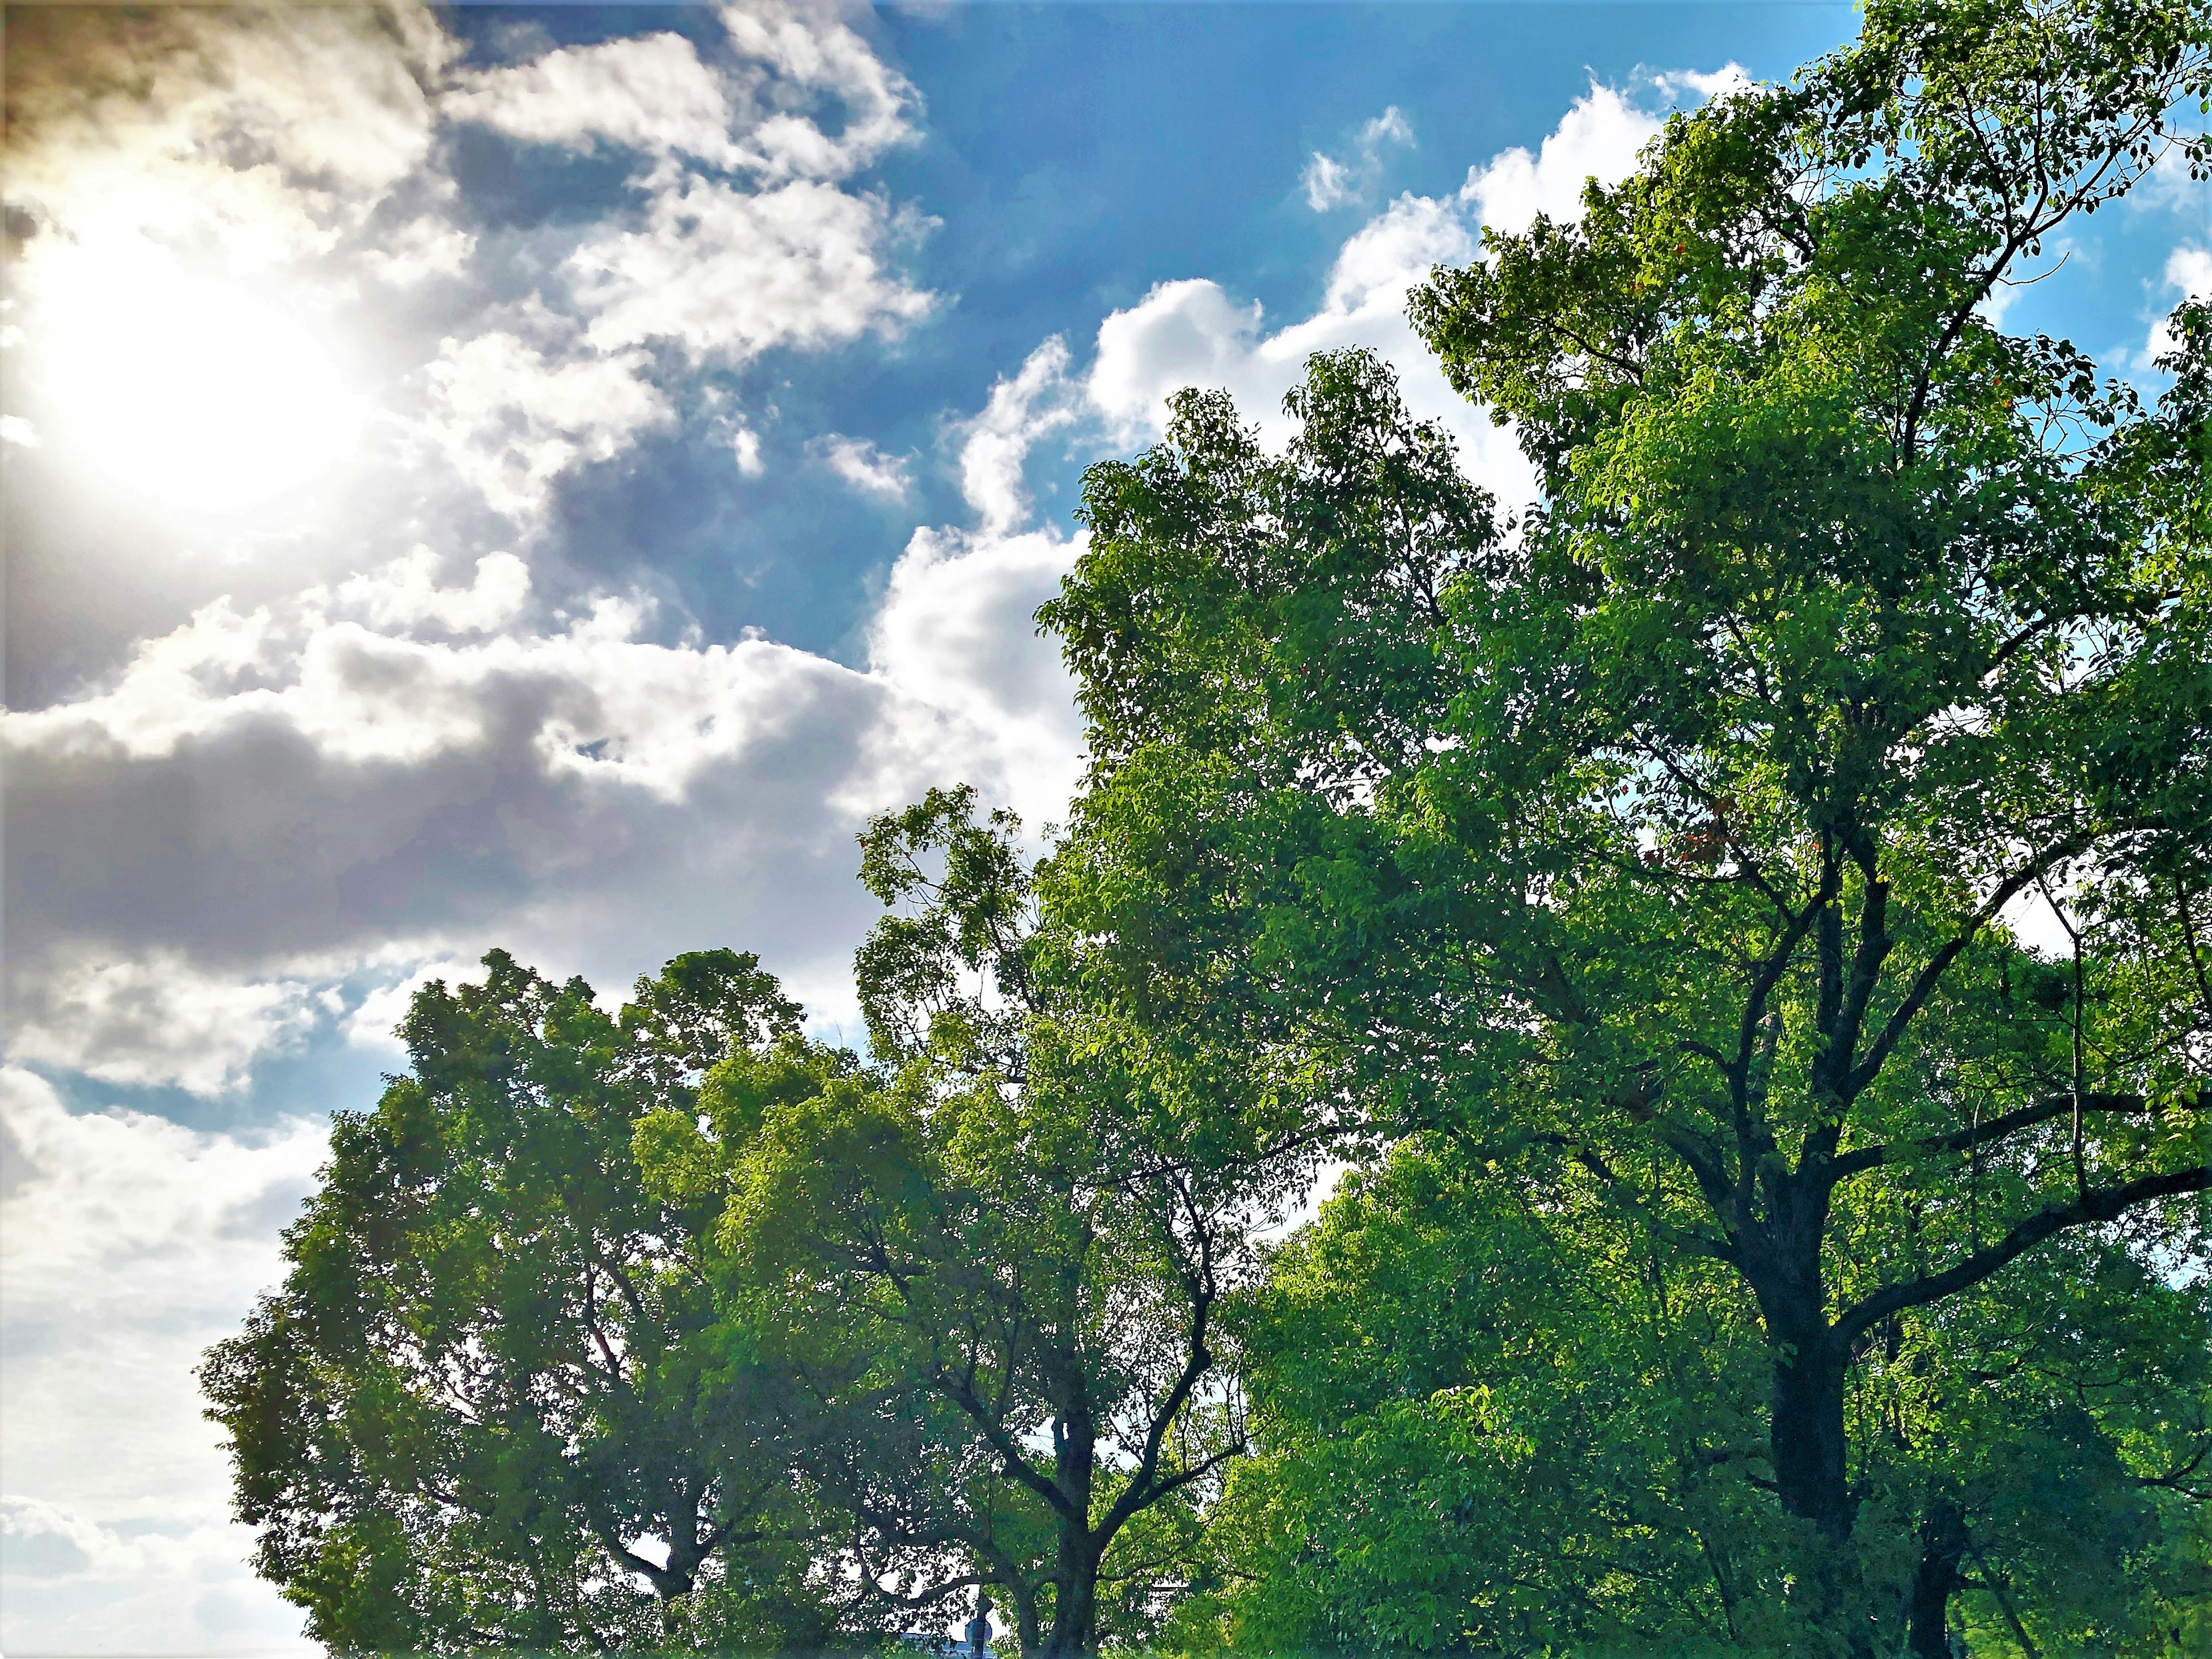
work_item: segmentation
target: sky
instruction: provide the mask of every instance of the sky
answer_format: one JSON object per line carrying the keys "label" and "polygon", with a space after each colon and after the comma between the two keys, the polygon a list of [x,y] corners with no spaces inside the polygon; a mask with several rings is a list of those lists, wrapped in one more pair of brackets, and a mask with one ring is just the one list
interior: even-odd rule
{"label": "sky", "polygon": [[[1030,618],[1083,545],[1072,514],[1085,465],[1143,448],[1181,386],[1225,386],[1269,438],[1307,353],[1370,345],[1501,498],[1527,500],[1529,476],[1505,435],[1447,390],[1401,319],[1407,286],[1541,212],[1571,217],[1586,177],[1620,178],[1668,110],[1790,72],[1855,33],[1844,4],[939,4],[872,10],[748,0],[728,8],[12,9],[6,14],[9,138],[0,425],[5,526],[3,1062],[0,1062],[0,1649],[8,1653],[304,1653],[296,1613],[252,1577],[190,1370],[281,1273],[276,1241],[325,1157],[329,1113],[374,1106],[408,994],[502,945],[554,976],[584,974],[609,1001],[673,953],[722,945],[758,952],[833,1039],[857,1036],[848,958],[872,919],[854,838],[866,816],[962,781],[1041,828],[1062,812],[1084,764],[1066,675]],[[2006,327],[2058,332],[2149,386],[2160,319],[2185,293],[2212,291],[2204,193],[2164,173],[2002,300]]]}

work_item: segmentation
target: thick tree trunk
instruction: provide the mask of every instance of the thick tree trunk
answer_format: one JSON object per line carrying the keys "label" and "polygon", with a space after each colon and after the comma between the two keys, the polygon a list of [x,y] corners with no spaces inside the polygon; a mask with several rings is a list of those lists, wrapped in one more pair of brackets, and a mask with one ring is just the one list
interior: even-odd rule
{"label": "thick tree trunk", "polygon": [[1911,1589],[1908,1607],[1908,1652],[1911,1659],[1950,1659],[1948,1630],[1948,1607],[1957,1585],[1958,1570],[1967,1544],[1963,1516],[1950,1498],[1939,1492],[1932,1497],[1920,1528],[1921,1555]]}
{"label": "thick tree trunk", "polygon": [[1082,1659],[1096,1651],[1096,1591],[1098,1561],[1087,1547],[1070,1547],[1071,1540],[1063,1540],[1060,1560],[1060,1572],[1050,1633],[1045,1650],[1048,1659]]}
{"label": "thick tree trunk", "polygon": [[1816,1311],[1808,1330],[1802,1326],[1796,1340],[1778,1344],[1774,1360],[1770,1425],[1771,1453],[1781,1504],[1784,1510],[1812,1523],[1828,1543],[1839,1546],[1850,1539],[1856,1507],[1850,1490],[1844,1407],[1846,1360]]}
{"label": "thick tree trunk", "polygon": [[1766,1241],[1771,1255],[1748,1265],[1772,1351],[1770,1451],[1780,1504],[1785,1513],[1808,1524],[1811,1533],[1793,1606],[1798,1615],[1856,1659],[1874,1653],[1875,1632],[1851,1544],[1857,1504],[1850,1486],[1844,1404],[1850,1353],[1829,1326],[1817,1252],[1819,1218],[1808,1213],[1789,1218]]}
{"label": "thick tree trunk", "polygon": [[1071,1389],[1073,1397],[1063,1406],[1054,1426],[1056,1484],[1070,1501],[1070,1512],[1063,1512],[1059,1520],[1054,1610],[1044,1651],[1048,1659],[1081,1659],[1096,1649],[1096,1586],[1101,1556],[1091,1531],[1090,1510],[1095,1468],[1096,1432],[1087,1399]]}

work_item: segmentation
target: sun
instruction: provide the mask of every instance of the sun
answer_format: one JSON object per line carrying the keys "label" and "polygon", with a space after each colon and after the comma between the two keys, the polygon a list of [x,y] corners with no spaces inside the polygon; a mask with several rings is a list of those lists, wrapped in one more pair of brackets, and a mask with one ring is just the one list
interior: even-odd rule
{"label": "sun", "polygon": [[324,337],[278,295],[236,279],[194,272],[169,251],[144,243],[120,251],[74,247],[33,274],[21,349],[40,406],[67,450],[111,483],[162,507],[197,514],[232,515],[248,512],[319,478],[350,450],[359,433],[360,407]]}

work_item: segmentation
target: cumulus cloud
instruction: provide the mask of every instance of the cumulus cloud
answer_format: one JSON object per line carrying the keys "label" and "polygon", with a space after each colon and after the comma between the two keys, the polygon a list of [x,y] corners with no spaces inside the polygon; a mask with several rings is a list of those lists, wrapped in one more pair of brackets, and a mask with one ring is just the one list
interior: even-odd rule
{"label": "cumulus cloud", "polygon": [[871,669],[902,694],[898,718],[870,732],[869,768],[856,775],[849,795],[855,804],[910,799],[923,783],[965,780],[1022,814],[1031,828],[1061,818],[1083,770],[1081,722],[1075,713],[1073,686],[1054,641],[1039,637],[1033,614],[1057,589],[1084,544],[1044,529],[1010,533],[919,529],[892,570],[884,600],[868,633]]}
{"label": "cumulus cloud", "polygon": [[[1402,193],[1346,239],[1333,260],[1321,307],[1310,316],[1270,330],[1259,303],[1238,303],[1217,283],[1200,276],[1159,283],[1138,304],[1111,314],[1101,325],[1084,387],[1090,407],[1122,444],[1139,442],[1164,430],[1167,398],[1187,385],[1226,389],[1269,443],[1284,441],[1291,429],[1279,406],[1313,352],[1358,345],[1376,350],[1395,368],[1410,410],[1451,432],[1468,470],[1510,506],[1529,499],[1534,479],[1523,458],[1495,427],[1451,389],[1404,319],[1407,295],[1438,264],[1465,264],[1480,257],[1479,236],[1485,226],[1509,234],[1525,230],[1539,213],[1563,220],[1577,216],[1586,179],[1615,182],[1632,170],[1638,151],[1660,128],[1662,120],[1625,91],[1594,82],[1534,152],[1516,146],[1470,169],[1462,187],[1447,197]],[[1717,72],[1654,77],[1649,88],[1668,99],[1711,98],[1750,84],[1732,64]],[[1382,143],[1390,112],[1367,128]]]}
{"label": "cumulus cloud", "polygon": [[338,603],[360,607],[373,623],[404,629],[425,623],[454,633],[487,633],[512,620],[526,600],[531,585],[528,567],[510,553],[496,551],[476,561],[473,580],[466,588],[438,586],[439,556],[427,545],[417,544],[406,556],[374,573],[350,578],[336,591]]}
{"label": "cumulus cloud", "polygon": [[232,273],[337,249],[423,168],[436,125],[429,94],[455,49],[428,7],[404,0],[379,8],[160,9],[120,20],[61,9],[30,13],[10,25],[10,201],[61,237],[34,239],[32,261],[110,251],[119,242],[204,246]]}
{"label": "cumulus cloud", "polygon": [[[555,480],[665,431],[684,370],[741,363],[773,347],[827,350],[910,325],[933,302],[897,266],[901,252],[928,222],[850,178],[916,130],[914,91],[834,9],[764,0],[725,11],[721,40],[705,49],[669,31],[546,52],[496,70],[470,70],[434,13],[422,5],[37,15],[11,41],[10,197],[33,228],[13,279],[26,309],[9,323],[27,348],[11,374],[11,431],[39,431],[58,473],[94,466],[161,505],[233,522],[347,465],[429,504],[458,486],[526,532],[540,526]],[[596,217],[515,231],[471,223],[441,139],[471,125],[518,143],[635,157],[627,188]],[[486,315],[482,282],[516,298]],[[425,447],[449,469],[434,476],[419,465]]]}
{"label": "cumulus cloud", "polygon": [[[720,16],[733,47],[747,60],[781,76],[785,87],[755,82],[754,96],[769,110],[750,138],[767,173],[831,179],[847,177],[913,137],[921,100],[910,83],[878,58],[860,34],[828,9],[757,1],[726,6]],[[834,137],[817,123],[775,105],[778,93],[830,94],[842,104],[845,119]]]}
{"label": "cumulus cloud", "polygon": [[750,477],[760,476],[764,470],[759,434],[749,428],[740,428],[734,434],[732,440],[732,454],[738,471],[743,476]]}
{"label": "cumulus cloud", "polygon": [[[1589,178],[1613,183],[1632,170],[1637,151],[1661,130],[1660,118],[1633,105],[1622,91],[1593,81],[1588,94],[1577,100],[1535,153],[1515,146],[1471,170],[1459,196],[1481,225],[1509,235],[1524,232],[1538,216],[1570,220],[1579,216],[1581,192]],[[1690,77],[1682,76],[1682,86],[1698,90]]]}
{"label": "cumulus cloud", "polygon": [[732,939],[768,948],[778,968],[834,988],[865,908],[850,881],[850,839],[862,817],[951,777],[1036,796],[1042,719],[1066,750],[1073,729],[1054,655],[1024,623],[1065,567],[1065,547],[921,534],[893,572],[870,668],[863,672],[759,638],[720,644],[655,642],[647,602],[607,595],[580,617],[468,632],[522,597],[511,565],[488,556],[468,588],[437,587],[422,556],[283,611],[216,603],[138,651],[121,677],[95,696],[0,718],[9,778],[9,1006],[17,1055],[128,1080],[220,1091],[322,1015],[304,992],[382,963],[469,954],[498,940],[619,985],[640,955]]}
{"label": "cumulus cloud", "polygon": [[[2212,299],[2212,249],[2185,244],[2172,250],[2163,270],[2164,283],[2169,295],[2177,292],[2182,300]],[[2154,368],[2158,359],[2172,352],[2178,343],[2172,329],[2169,313],[2153,324],[2140,356],[2138,366],[2146,370]]]}
{"label": "cumulus cloud", "polygon": [[229,1092],[245,1082],[252,1062],[304,1036],[315,1022],[312,988],[296,981],[229,981],[201,974],[179,952],[164,951],[131,961],[73,960],[64,947],[15,987],[12,1012],[19,1029],[10,1053],[19,1060],[79,1073],[100,1081],[134,1085],[173,1085],[204,1097]]}
{"label": "cumulus cloud", "polygon": [[584,337],[603,351],[665,338],[694,360],[741,361],[779,343],[815,348],[849,341],[868,332],[888,333],[927,314],[932,301],[886,264],[886,247],[918,232],[920,222],[878,196],[854,196],[818,181],[801,180],[757,195],[696,176],[654,194],[639,227],[603,233],[578,249],[569,264],[590,318]]}
{"label": "cumulus cloud", "polygon": [[[913,88],[830,9],[757,0],[725,9],[720,16],[733,57],[711,64],[684,35],[665,33],[557,49],[527,63],[465,75],[444,103],[447,113],[526,141],[584,151],[610,146],[653,158],[686,155],[725,169],[749,171],[769,179],[842,179],[913,137],[920,103]],[[842,118],[831,134],[813,109],[825,96],[840,106]]]}
{"label": "cumulus cloud", "polygon": [[996,382],[981,412],[960,426],[959,474],[963,497],[978,516],[984,537],[1004,537],[1028,519],[1032,505],[1024,482],[1024,465],[1032,449],[1046,436],[1074,424],[1081,413],[1082,390],[1066,374],[1072,358],[1064,340],[1054,335],[1033,350],[1016,374]]}
{"label": "cumulus cloud", "polygon": [[910,459],[886,454],[872,441],[831,432],[808,441],[808,453],[858,491],[896,502],[904,501],[912,485]]}
{"label": "cumulus cloud", "polygon": [[702,61],[691,41],[678,33],[664,33],[556,49],[529,62],[469,75],[443,100],[444,112],[451,119],[477,123],[526,141],[586,152],[605,143],[655,155],[682,154],[726,166],[741,163],[744,154],[732,138],[734,112],[725,80]]}
{"label": "cumulus cloud", "polygon": [[301,1617],[246,1569],[250,1535],[227,1522],[227,1477],[216,1429],[202,1420],[191,1373],[207,1344],[234,1331],[254,1293],[278,1275],[277,1231],[294,1215],[328,1148],[325,1128],[299,1121],[280,1125],[254,1139],[203,1133],[131,1111],[70,1112],[41,1079],[12,1066],[0,1070],[0,1303],[8,1311],[8,1340],[0,1348],[0,1445],[9,1489],[0,1505],[0,1643],[10,1651],[150,1651],[182,1647],[229,1652],[313,1650],[297,1638]]}
{"label": "cumulus cloud", "polygon": [[1351,157],[1342,160],[1317,150],[1313,153],[1301,179],[1308,205],[1317,213],[1362,201],[1381,173],[1384,145],[1411,146],[1414,141],[1411,125],[1395,105],[1364,125],[1355,138]]}
{"label": "cumulus cloud", "polygon": [[639,351],[548,350],[515,333],[495,330],[466,340],[446,339],[425,374],[431,392],[423,428],[458,475],[474,485],[495,510],[526,525],[544,513],[554,481],[580,461],[609,461],[643,434],[671,424],[675,411],[652,377],[649,358]]}

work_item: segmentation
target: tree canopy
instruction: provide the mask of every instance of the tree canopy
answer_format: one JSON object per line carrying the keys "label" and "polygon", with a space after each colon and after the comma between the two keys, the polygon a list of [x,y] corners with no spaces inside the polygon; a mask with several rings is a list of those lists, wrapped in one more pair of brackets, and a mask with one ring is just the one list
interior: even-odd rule
{"label": "tree canopy", "polygon": [[1103,1636],[1144,1636],[1194,1510],[1244,1443],[1239,1396],[1222,1363],[1218,1308],[1253,1269],[1252,1231],[1287,1184],[1276,1147],[1224,1134],[1218,1116],[1162,1109],[1160,1074],[1133,1068],[1109,1022],[1090,1019],[1061,988],[1070,970],[1036,930],[1030,878],[1006,813],[978,823],[964,788],[874,821],[863,840],[862,878],[890,909],[860,951],[856,968],[878,1072],[803,1044],[725,1068],[707,1124],[665,1110],[641,1125],[639,1142],[650,1177],[674,1196],[721,1193],[727,1300],[760,1352],[788,1377],[811,1429],[809,1474],[854,1519],[857,1569],[900,1606],[936,1609],[972,1586],[994,1592],[1023,1655],[1088,1653]]}
{"label": "tree canopy", "polygon": [[[2195,1652],[2212,1636],[2212,303],[2182,305],[2156,377],[2116,378],[2069,341],[2004,331],[2006,292],[2046,274],[2069,227],[2164,172],[2204,176],[2212,15],[2200,0],[1869,0],[1861,39],[1784,86],[1743,88],[1669,120],[1629,178],[1430,278],[1410,313],[1453,384],[1512,433],[1536,472],[1536,500],[1499,503],[1366,352],[1314,357],[1272,448],[1222,392],[1180,393],[1163,443],[1085,475],[1082,555],[1041,618],[1075,670],[1092,765],[1067,827],[1034,857],[1017,821],[956,787],[868,823],[859,872],[885,911],[854,960],[866,1054],[822,1043],[750,956],[679,957],[616,1015],[494,953],[483,986],[422,990],[404,1027],[411,1065],[371,1114],[339,1114],[321,1187],[285,1242],[289,1276],[204,1370],[261,1566],[338,1652],[864,1647],[994,1600],[1024,1658],[1097,1652],[2021,1654]],[[1342,1184],[1301,1212],[1324,1162]]]}
{"label": "tree canopy", "polygon": [[258,1569],[308,1613],[308,1633],[338,1653],[817,1647],[838,1630],[837,1585],[814,1573],[816,1517],[780,1449],[765,1380],[711,1339],[720,1318],[704,1279],[708,1214],[650,1194],[630,1152],[636,1121],[653,1109],[690,1110],[708,1068],[793,1028],[798,1012],[752,957],[720,950],[676,958],[615,1017],[601,1012],[582,981],[556,986],[495,951],[483,984],[420,990],[402,1029],[411,1062],[371,1113],[339,1113],[319,1189],[286,1237],[287,1281],[258,1304],[243,1333],[213,1349],[201,1373],[214,1418],[229,1431],[240,1517],[259,1529]]}
{"label": "tree canopy", "polygon": [[[1861,42],[1783,88],[1755,88],[1672,120],[1628,181],[1587,189],[1580,220],[1486,240],[1484,259],[1416,293],[1412,316],[1456,383],[1510,428],[1539,471],[1543,495],[1513,519],[1460,475],[1443,434],[1407,420],[1387,369],[1359,353],[1319,359],[1288,404],[1298,430],[1271,453],[1220,394],[1183,393],[1161,447],[1090,473],[1083,511],[1092,540],[1047,619],[1078,670],[1095,762],[1058,895],[1071,924],[1109,940],[1131,1003],[1257,1048],[1292,1048],[1386,1126],[1470,1134],[1486,1159],[1559,1158],[1674,1256],[1722,1263],[1758,1317],[1769,1356],[1766,1465],[1796,1541],[1807,1617],[1856,1651],[1913,1617],[1923,1651],[1941,1646],[1859,1517],[1871,1492],[1855,1396],[1875,1357],[1958,1296],[2079,1227],[2202,1251],[2188,1196],[2208,1187],[2207,1000],[2192,908],[2212,871],[2212,593],[2204,510],[2206,313],[2184,307],[2166,395],[2150,407],[2066,342],[2002,333],[1989,304],[2070,220],[2122,195],[2154,165],[2202,166],[2203,140],[2171,133],[2169,111],[2206,90],[2208,22],[2198,6],[1872,5]],[[2057,964],[2023,947],[2014,924],[2037,899],[2073,939]]]}

